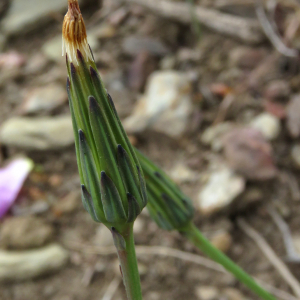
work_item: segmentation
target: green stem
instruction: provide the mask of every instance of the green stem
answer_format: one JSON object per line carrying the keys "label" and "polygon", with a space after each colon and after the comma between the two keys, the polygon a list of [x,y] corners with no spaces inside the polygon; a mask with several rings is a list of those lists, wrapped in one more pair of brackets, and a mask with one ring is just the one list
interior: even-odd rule
{"label": "green stem", "polygon": [[253,278],[245,272],[224,254],[212,245],[201,233],[193,223],[191,223],[186,227],[185,227],[183,231],[184,233],[190,241],[208,256],[215,261],[223,266],[227,270],[235,276],[239,281],[243,283],[260,297],[265,300],[276,300],[276,298],[270,294],[257,284]]}
{"label": "green stem", "polygon": [[136,257],[134,240],[133,229],[133,222],[128,229],[124,233],[120,234],[113,234],[114,239],[117,250],[120,263],[123,280],[125,287],[127,295],[127,300],[142,300],[142,296],[140,280],[137,261]]}

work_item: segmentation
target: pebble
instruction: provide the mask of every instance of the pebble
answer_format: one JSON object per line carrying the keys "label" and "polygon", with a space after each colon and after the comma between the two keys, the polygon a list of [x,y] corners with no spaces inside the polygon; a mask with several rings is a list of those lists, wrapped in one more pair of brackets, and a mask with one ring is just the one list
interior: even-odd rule
{"label": "pebble", "polygon": [[0,251],[0,282],[13,281],[17,281],[30,280],[34,278],[39,277],[51,273],[56,272],[66,265],[67,261],[68,261],[69,253],[59,245],[55,244],[52,244],[45,247],[33,250],[19,251]]}
{"label": "pebble", "polygon": [[217,300],[219,295],[219,294],[218,290],[214,287],[210,286],[204,286],[196,288],[196,292],[195,290],[197,297],[201,300]]}
{"label": "pebble", "polygon": [[300,144],[295,144],[297,145],[293,145],[291,151],[291,155],[294,165],[298,168],[300,168]]}
{"label": "pebble", "polygon": [[291,137],[296,138],[300,137],[300,94],[297,94],[290,100],[286,108],[287,117],[287,121],[286,125],[288,130]]}
{"label": "pebble", "polygon": [[5,248],[18,249],[25,249],[39,247],[43,245],[51,239],[53,235],[53,228],[45,222],[40,218],[32,216],[26,216],[22,217],[14,217],[5,219],[1,227],[0,232],[0,242],[1,246]]}
{"label": "pebble", "polygon": [[222,137],[234,128],[234,124],[230,122],[226,122],[218,124],[209,127],[203,132],[200,139],[203,144],[211,146],[211,147],[215,152],[220,151],[223,147],[223,141]]}
{"label": "pebble", "polygon": [[229,250],[232,244],[232,237],[229,232],[225,231],[226,230],[222,230],[214,234],[210,239],[210,241],[216,248],[225,253]]}
{"label": "pebble", "polygon": [[243,177],[236,174],[230,169],[224,165],[223,167],[213,171],[209,174],[207,182],[203,187],[199,194],[198,199],[198,206],[200,210],[203,214],[208,215],[218,211],[227,206],[239,195],[244,191],[245,187],[245,181]]}
{"label": "pebble", "polygon": [[191,84],[187,76],[183,73],[175,71],[157,71],[150,76],[145,95],[140,98],[135,107],[132,115],[125,119],[123,125],[128,132],[132,134],[141,132],[148,128],[150,128],[174,138],[179,138],[187,130],[188,122],[193,111],[193,107],[190,94],[191,88]]}
{"label": "pebble", "polygon": [[260,131],[267,140],[273,140],[277,138],[280,133],[281,129],[281,124],[279,119],[273,115],[269,113],[262,113],[253,119],[250,124],[249,124],[251,128],[254,128]]}
{"label": "pebble", "polygon": [[24,98],[24,100],[19,109],[20,114],[29,114],[41,112],[49,112],[67,102],[67,94],[65,88],[58,84],[53,84],[48,85],[44,87],[35,88],[28,90]]}
{"label": "pebble", "polygon": [[272,154],[272,148],[269,142],[267,142],[262,133],[255,129],[246,127],[244,128],[237,128],[228,133],[224,138],[224,153],[230,167],[248,179],[255,180],[267,180],[273,178],[277,174],[277,170],[274,164]]}
{"label": "pebble", "polygon": [[34,118],[24,117],[16,117],[9,119],[5,122],[3,124],[0,129],[0,137],[2,144],[9,146],[14,146],[22,149],[35,150],[40,150],[61,149],[74,143],[73,129],[70,115],[63,115],[65,116],[49,117],[38,117]]}
{"label": "pebble", "polygon": [[198,180],[199,178],[199,173],[192,170],[184,163],[179,161],[169,173],[171,178],[178,184],[185,183],[194,182]]}
{"label": "pebble", "polygon": [[[37,0],[16,0],[12,1],[8,11],[2,22],[1,28],[5,35],[14,35],[30,31],[38,26],[47,22],[51,19],[54,13],[59,12],[64,12],[67,10],[67,6],[65,2],[60,0],[43,1]],[[78,2],[84,3],[84,1],[80,1]]]}

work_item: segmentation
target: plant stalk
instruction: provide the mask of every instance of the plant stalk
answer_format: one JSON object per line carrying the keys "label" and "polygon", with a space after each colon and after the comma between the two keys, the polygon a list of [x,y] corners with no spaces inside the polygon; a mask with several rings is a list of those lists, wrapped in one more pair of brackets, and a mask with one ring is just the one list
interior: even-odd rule
{"label": "plant stalk", "polygon": [[[117,237],[113,235],[120,263],[121,273],[122,273],[123,281],[125,287],[128,300],[142,300],[142,296],[140,278],[136,256],[135,249],[133,230],[133,222],[126,231]],[[119,238],[123,238],[123,244],[121,247],[116,239],[121,239]]]}
{"label": "plant stalk", "polygon": [[206,239],[192,222],[184,228],[183,232],[188,239],[197,247],[208,256],[215,261],[220,264],[228,271],[234,275],[238,280],[244,284],[260,297],[265,300],[276,300],[276,298],[270,294],[257,284],[253,278],[244,271],[231,260],[224,254],[216,248]]}

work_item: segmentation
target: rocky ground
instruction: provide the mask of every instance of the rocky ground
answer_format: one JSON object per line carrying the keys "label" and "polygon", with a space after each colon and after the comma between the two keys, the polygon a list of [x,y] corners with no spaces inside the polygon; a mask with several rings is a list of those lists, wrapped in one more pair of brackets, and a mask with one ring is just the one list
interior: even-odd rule
{"label": "rocky ground", "polygon": [[[247,21],[254,28],[249,35],[238,36],[239,26],[231,34],[226,26],[213,26],[221,17],[206,20],[206,27],[197,22],[190,22],[195,16],[184,1],[170,1],[188,8],[188,21],[184,20],[185,9],[181,14],[169,15],[161,9],[149,9],[149,1],[136,0],[124,1],[113,0],[93,1],[82,1],[83,12],[87,25],[88,37],[99,70],[133,144],[166,170],[193,201],[196,209],[195,223],[217,248],[225,252],[249,273],[277,290],[278,299],[296,299],[300,297],[299,284],[291,288],[286,276],[273,266],[274,259],[263,252],[266,248],[252,239],[246,232],[250,225],[265,240],[297,280],[300,276],[298,265],[300,260],[300,179],[300,93],[299,58],[292,55],[299,44],[299,8],[295,1],[278,2],[273,11],[279,34],[288,47],[280,54],[264,35],[255,15],[254,1],[195,1],[199,7]],[[0,278],[1,300],[47,299],[60,300],[117,300],[126,299],[110,233],[104,226],[94,223],[82,207],[81,203],[72,128],[65,88],[66,74],[65,62],[61,54],[61,27],[67,1],[16,0],[0,1],[0,166],[4,167],[13,159],[20,156],[30,157],[35,164],[11,209],[0,221]],[[176,232],[162,232],[144,211],[135,223],[136,245],[147,246],[147,254],[141,247],[137,249],[143,290],[145,300],[179,299],[200,300],[243,300],[258,299],[231,276],[198,263],[194,257],[186,258],[187,253],[202,255],[199,251]],[[180,257],[174,257],[170,248],[182,250]],[[153,246],[164,246],[164,255]]]}

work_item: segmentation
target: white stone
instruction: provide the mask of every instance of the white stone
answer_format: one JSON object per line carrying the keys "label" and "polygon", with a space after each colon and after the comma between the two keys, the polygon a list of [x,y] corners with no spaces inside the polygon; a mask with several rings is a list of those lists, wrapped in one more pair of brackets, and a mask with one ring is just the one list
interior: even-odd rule
{"label": "white stone", "polygon": [[223,208],[227,206],[240,194],[244,191],[245,186],[245,182],[244,178],[238,175],[234,174],[234,172],[225,166],[217,170],[213,171],[209,174],[207,182],[200,192],[198,198],[198,203],[200,211],[205,214],[210,214]]}
{"label": "white stone", "polygon": [[48,246],[41,248],[33,250],[23,251],[6,251],[0,250],[0,282],[10,280],[12,281],[27,280],[47,274],[53,272],[57,271],[63,267],[68,261],[69,253],[59,245],[53,244]]}
{"label": "white stone", "polygon": [[18,147],[24,149],[38,150],[61,149],[74,143],[74,136],[71,118],[68,114],[63,116],[51,117],[39,117],[35,118],[23,117],[15,117],[7,120],[0,129],[0,137],[1,143],[5,145]]}
{"label": "white stone", "polygon": [[192,170],[183,163],[181,162],[177,163],[175,166],[170,172],[170,176],[175,182],[179,184],[180,183],[194,182],[198,180],[199,178],[199,173]]}
{"label": "white stone", "polygon": [[202,133],[201,138],[201,142],[206,145],[210,145],[214,151],[220,151],[223,147],[223,143],[222,139],[224,135],[234,128],[234,124],[230,122],[225,122],[223,123],[217,124],[209,127]]}
{"label": "white stone", "polygon": [[58,107],[67,101],[67,94],[65,89],[62,85],[56,84],[50,84],[44,87],[34,88],[27,91],[25,97],[24,101],[20,108],[20,113],[25,114],[35,113],[43,111],[48,112]]}
{"label": "white stone", "polygon": [[269,113],[262,113],[252,120],[250,124],[250,127],[254,128],[260,131],[267,140],[273,140],[277,138],[280,133],[281,129],[280,119]]}
{"label": "white stone", "polygon": [[215,287],[209,286],[201,286],[203,287],[198,287],[196,290],[196,294],[200,300],[217,300],[218,298],[219,293],[217,289]]}
{"label": "white stone", "polygon": [[146,93],[137,103],[132,115],[125,119],[124,126],[127,131],[131,133],[141,132],[148,128],[150,128],[175,138],[179,137],[184,133],[187,128],[188,121],[193,109],[192,103],[190,95],[191,85],[187,76],[183,73],[172,71],[157,71],[152,74],[147,85]]}

